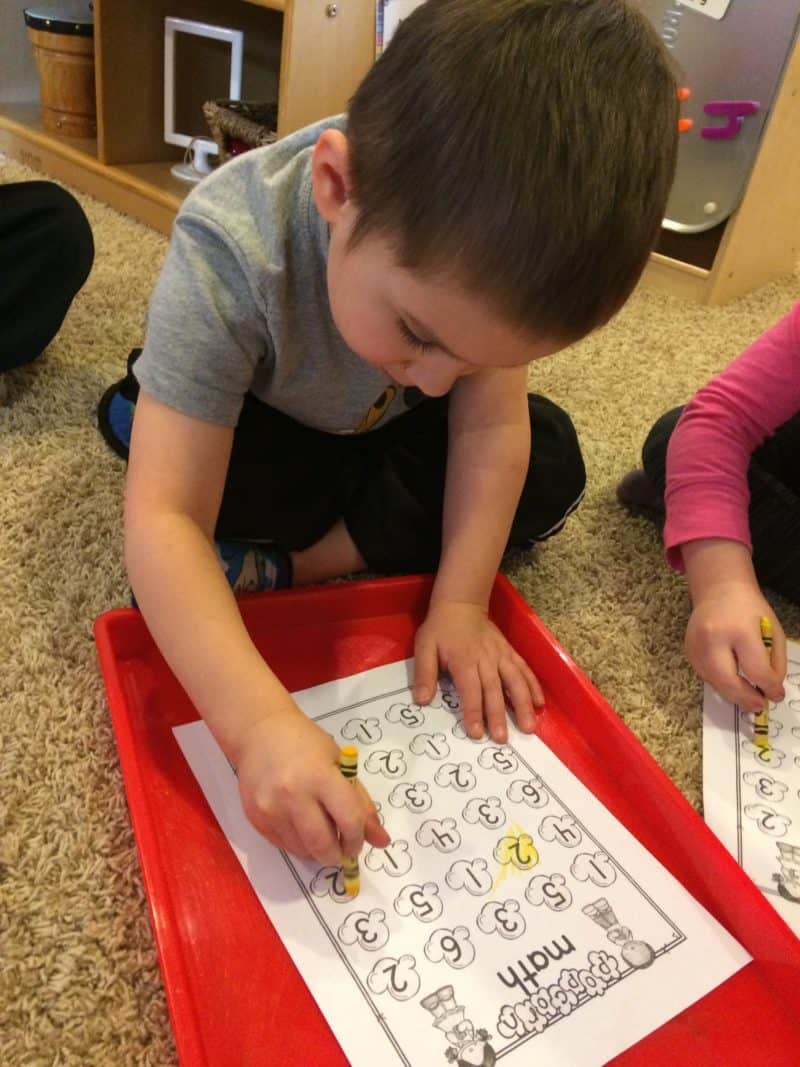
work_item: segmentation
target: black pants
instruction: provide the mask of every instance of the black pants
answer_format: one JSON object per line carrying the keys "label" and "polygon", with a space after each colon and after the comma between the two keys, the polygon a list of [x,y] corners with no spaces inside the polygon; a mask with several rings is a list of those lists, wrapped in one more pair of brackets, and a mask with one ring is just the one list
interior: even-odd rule
{"label": "black pants", "polygon": [[[748,473],[750,496],[749,520],[753,551],[753,562],[759,583],[800,604],[800,413],[784,424],[753,453]],[[679,407],[662,416],[654,425],[644,444],[642,456],[645,471],[662,493],[665,489],[667,445],[683,409]]]}
{"label": "black pants", "polygon": [[88,277],[94,258],[93,238],[86,216],[74,197],[53,182],[34,181],[0,185],[0,372],[28,363],[40,354],[57,333],[73,299]]}
{"label": "black pants", "polygon": [[[370,569],[382,571],[433,571],[439,561],[447,444],[447,398],[425,400],[383,428],[359,435],[334,435],[307,428],[248,395],[235,433],[232,455],[216,532],[219,539],[273,539],[288,549],[302,549],[315,543],[341,518]],[[531,461],[508,544],[525,545],[556,533],[582,496],[585,484],[585,470],[575,430],[565,412],[544,397],[531,395],[529,401],[533,440]]]}

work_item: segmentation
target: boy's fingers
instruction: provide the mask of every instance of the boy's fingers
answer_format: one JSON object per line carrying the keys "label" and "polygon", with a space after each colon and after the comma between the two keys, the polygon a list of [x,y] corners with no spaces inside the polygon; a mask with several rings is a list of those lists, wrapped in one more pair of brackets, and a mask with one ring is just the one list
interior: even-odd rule
{"label": "boy's fingers", "polygon": [[474,739],[478,739],[484,737],[482,690],[481,681],[476,667],[472,667],[458,674],[455,669],[452,670],[453,678],[460,700],[464,726],[468,736]]}
{"label": "boy's fingers", "polygon": [[525,732],[530,732],[534,731],[533,693],[529,680],[525,674],[513,665],[501,663],[500,668],[501,677],[510,699],[519,728]]}
{"label": "boy's fingers", "polygon": [[318,803],[312,801],[304,804],[293,811],[293,828],[307,854],[323,866],[338,866],[341,862],[342,851],[334,824]]}
{"label": "boy's fingers", "polygon": [[322,800],[326,810],[335,825],[340,839],[339,855],[353,856],[359,854],[363,848],[365,815],[359,794],[350,783],[345,780],[337,770],[325,784]]}
{"label": "boy's fingers", "polygon": [[365,816],[364,827],[364,836],[366,841],[373,846],[382,848],[391,842],[391,838],[387,830],[381,824],[377,809],[363,784],[359,780],[356,784],[358,793]]}
{"label": "boy's fingers", "polygon": [[382,826],[375,812],[367,817],[364,829],[364,837],[366,842],[375,847],[380,848],[385,848],[391,841],[391,837],[386,829]]}
{"label": "boy's fingers", "polygon": [[285,823],[282,829],[281,833],[271,835],[272,842],[276,847],[285,851],[298,858],[305,859],[310,857],[310,854],[301,841],[291,824]]}
{"label": "boy's fingers", "polygon": [[490,664],[479,664],[478,671],[482,688],[484,714],[488,731],[493,740],[504,744],[508,738],[508,734],[505,699],[497,667]]}
{"label": "boy's fingers", "polygon": [[533,703],[537,707],[542,707],[545,703],[544,693],[541,684],[535,674],[523,659],[521,662],[520,668],[527,681]]}
{"label": "boy's fingers", "polygon": [[436,689],[438,674],[438,654],[435,642],[427,639],[423,636],[417,639],[415,650],[414,675],[413,695],[416,702],[420,704],[426,704],[432,699]]}

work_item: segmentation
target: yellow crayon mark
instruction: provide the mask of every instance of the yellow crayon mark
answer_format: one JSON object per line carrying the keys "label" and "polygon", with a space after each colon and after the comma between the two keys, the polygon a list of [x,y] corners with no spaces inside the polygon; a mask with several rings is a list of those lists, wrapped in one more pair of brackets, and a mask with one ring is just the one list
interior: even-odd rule
{"label": "yellow crayon mark", "polygon": [[495,858],[501,866],[492,887],[492,895],[497,890],[509,874],[515,875],[520,874],[524,875],[539,862],[539,854],[533,842],[532,836],[519,824],[511,823],[495,849]]}

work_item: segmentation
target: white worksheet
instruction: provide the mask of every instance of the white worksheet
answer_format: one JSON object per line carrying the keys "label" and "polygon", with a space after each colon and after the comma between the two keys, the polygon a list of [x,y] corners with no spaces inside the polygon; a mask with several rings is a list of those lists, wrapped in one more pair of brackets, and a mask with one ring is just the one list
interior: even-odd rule
{"label": "white worksheet", "polygon": [[412,702],[409,661],[396,663],[295,694],[298,704],[342,745],[358,745],[360,775],[393,839],[385,850],[367,848],[361,857],[361,891],[355,899],[345,895],[340,869],[296,860],[268,844],[243,816],[234,771],[201,721],[175,728],[176,738],[257,895],[353,1067],[447,1067],[448,1063],[489,1067],[501,1058],[512,1067],[604,1064],[735,973],[751,958],[560,762],[543,743],[512,728],[507,745],[466,737],[453,684],[443,680],[433,705],[421,707]]}
{"label": "white worksheet", "polygon": [[769,724],[770,751],[757,748],[753,742],[753,714],[724,700],[709,686],[705,685],[703,740],[703,791],[705,820],[796,934],[800,935],[800,644],[787,643],[788,666],[784,701],[778,704],[770,703]]}

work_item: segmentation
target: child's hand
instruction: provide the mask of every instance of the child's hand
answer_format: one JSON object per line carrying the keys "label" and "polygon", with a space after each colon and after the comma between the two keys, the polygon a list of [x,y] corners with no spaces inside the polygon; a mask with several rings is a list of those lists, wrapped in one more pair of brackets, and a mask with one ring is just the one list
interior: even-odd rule
{"label": "child's hand", "polygon": [[501,743],[507,741],[506,694],[514,710],[519,728],[527,733],[535,730],[533,706],[545,704],[541,686],[532,671],[488,617],[485,611],[475,604],[441,601],[430,608],[427,618],[416,634],[414,700],[423,705],[434,697],[440,667],[449,671],[458,690],[465,728],[471,738],[483,737],[485,723],[493,740]]}
{"label": "child's hand", "polygon": [[237,755],[237,774],[244,811],[252,824],[274,845],[302,858],[312,858],[325,867],[341,865],[342,857],[359,855],[365,840],[375,847],[385,847],[391,838],[380,824],[375,806],[360,783],[354,788],[342,775],[338,767],[339,750],[331,737],[294,706],[251,724],[240,740]]}
{"label": "child's hand", "polygon": [[[697,599],[687,627],[685,645],[687,657],[700,677],[711,684],[724,698],[748,710],[757,711],[763,706],[764,698],[753,686],[758,686],[772,701],[781,701],[784,696],[783,681],[786,670],[786,640],[781,626],[757,584],[750,581],[733,580],[720,582],[706,589],[701,597]],[[760,633],[760,619],[763,615],[769,617],[773,626],[772,666]]]}

